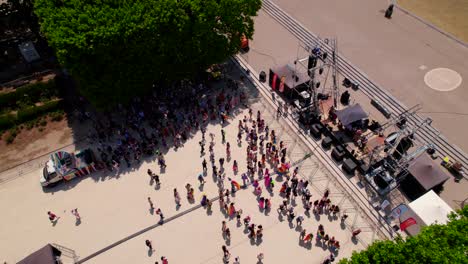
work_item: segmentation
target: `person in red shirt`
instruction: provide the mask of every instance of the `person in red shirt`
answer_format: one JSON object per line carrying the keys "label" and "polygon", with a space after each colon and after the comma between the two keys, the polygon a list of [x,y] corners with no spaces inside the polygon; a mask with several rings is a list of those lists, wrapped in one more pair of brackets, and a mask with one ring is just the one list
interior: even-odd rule
{"label": "person in red shirt", "polygon": [[49,211],[47,213],[50,221],[53,222],[55,222],[60,218],[58,217],[53,213]]}

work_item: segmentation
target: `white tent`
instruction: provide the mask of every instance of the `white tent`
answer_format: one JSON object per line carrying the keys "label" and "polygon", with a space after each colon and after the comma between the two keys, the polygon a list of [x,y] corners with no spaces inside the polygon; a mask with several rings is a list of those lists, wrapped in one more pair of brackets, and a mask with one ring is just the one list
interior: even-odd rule
{"label": "white tent", "polygon": [[446,224],[448,220],[447,215],[454,210],[433,191],[431,190],[408,205],[409,210],[404,213],[400,218],[400,222],[403,222],[409,218],[413,218],[416,222],[416,224],[409,226],[406,230],[410,235],[414,235],[418,234],[423,226],[428,226],[432,224]]}

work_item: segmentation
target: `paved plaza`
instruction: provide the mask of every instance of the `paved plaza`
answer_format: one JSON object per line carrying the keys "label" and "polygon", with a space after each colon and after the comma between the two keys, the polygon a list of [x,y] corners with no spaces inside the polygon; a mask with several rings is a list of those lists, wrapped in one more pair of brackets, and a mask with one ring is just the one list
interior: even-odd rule
{"label": "paved plaza", "polygon": [[[1,241],[2,261],[13,263],[48,243],[55,243],[71,249],[82,259],[116,242],[157,223],[160,217],[150,210],[146,197],[151,197],[156,207],[162,210],[168,222],[122,243],[85,262],[88,263],[153,263],[162,256],[168,257],[170,263],[222,263],[221,245],[227,245],[232,255],[231,262],[239,255],[242,263],[256,263],[258,253],[265,254],[264,263],[282,263],[293,260],[297,263],[321,263],[330,253],[328,249],[314,240],[311,246],[300,245],[299,235],[301,230],[295,223],[289,224],[285,215],[282,219],[276,210],[283,199],[278,193],[283,179],[279,178],[273,192],[269,194],[264,190],[262,196],[271,197],[272,208],[270,212],[260,211],[252,187],[241,189],[231,198],[237,209],[242,209],[244,217],[248,215],[252,218],[252,223],[264,225],[263,242],[250,241],[243,225],[238,226],[235,219],[228,218],[221,212],[217,200],[213,204],[212,214],[203,207],[190,211],[199,205],[202,193],[211,198],[217,197],[218,189],[209,166],[204,187],[199,189],[197,175],[202,172],[199,142],[201,138],[201,131],[176,151],[170,150],[165,156],[168,170],[160,174],[162,185],[158,190],[145,172],[149,168],[159,173],[156,160],[147,160],[137,169],[113,175],[104,172],[62,184],[44,193],[39,184],[39,175],[43,171],[39,168],[3,183],[0,187],[0,205],[4,218],[0,231]],[[298,162],[300,176],[310,181],[311,200],[321,199],[325,189],[329,189],[332,203],[340,206],[341,214],[349,215],[344,224],[340,224],[339,215],[334,219],[326,214],[305,216],[303,206],[299,197],[294,204],[296,214],[304,214],[303,228],[315,234],[319,223],[324,226],[326,233],[340,241],[341,247],[337,254],[337,258],[349,256],[353,250],[364,249],[372,240],[380,238],[347,194],[314,155],[304,160],[304,155],[314,152],[281,120],[276,120],[274,107],[249,84],[251,97],[249,101],[254,113],[259,109],[269,128],[276,131],[278,138],[286,144],[291,162]],[[232,159],[225,165],[226,175],[225,185],[229,186],[227,176],[241,182],[240,175],[246,169],[245,138],[240,147],[236,143],[238,121],[249,111],[243,108],[224,128],[227,134],[227,141],[231,143]],[[206,134],[215,133],[215,160],[225,156],[225,145],[221,143],[221,124],[209,124]],[[221,223],[224,219],[232,231],[232,240],[226,244],[221,234]],[[187,182],[196,187],[194,204],[187,201],[184,186]],[[173,188],[177,188],[182,198],[182,207],[176,208],[173,196]],[[60,217],[56,225],[51,224],[45,213],[50,210]],[[152,240],[156,252],[149,254],[145,245],[145,239]],[[362,232],[356,241],[351,240],[351,229],[361,228]],[[83,220],[78,224],[70,211],[77,207]],[[239,174],[234,175],[232,171],[233,159],[239,162]],[[170,217],[183,213],[174,220]]]}
{"label": "paved plaza", "polygon": [[[385,19],[378,9],[386,6],[385,1],[358,0],[360,4],[331,1],[324,2],[295,0],[291,1],[275,0],[273,2],[312,32],[322,38],[338,38],[338,52],[360,69],[376,83],[380,85],[408,107],[418,104],[422,106],[421,115],[433,119],[432,125],[442,132],[443,136],[466,152],[468,142],[464,137],[467,114],[464,101],[468,100],[465,80],[457,89],[447,92],[434,91],[424,83],[425,74],[434,68],[443,67],[454,69],[465,79],[468,75],[466,61],[459,58],[468,57],[468,49],[415,20],[410,16],[397,12],[392,20]],[[298,39],[264,10],[260,10],[259,15],[255,19],[255,33],[249,53],[243,54],[242,58],[257,72],[266,71],[271,67],[292,63],[297,57],[304,58],[305,54]],[[466,198],[467,179],[457,182],[452,178],[444,184],[444,190],[440,195],[452,208],[459,209]],[[378,120],[382,123],[388,121],[370,102],[370,98],[360,91],[351,91],[351,102],[361,104],[372,119]],[[359,15],[359,19],[350,19],[346,14],[351,10]],[[367,6],[376,13],[368,15],[365,9],[358,6]]]}
{"label": "paved plaza", "polygon": [[[291,118],[277,118],[275,105],[269,93],[247,80],[240,85],[248,94],[248,105],[255,115],[259,111],[269,127],[286,146],[288,160],[299,167],[299,177],[308,181],[313,201],[321,198],[327,188],[331,202],[342,209],[335,218],[326,214],[305,214],[300,197],[290,204],[297,215],[304,215],[305,220],[301,228],[276,211],[284,199],[278,192],[285,178],[273,176],[277,183],[270,194],[264,189],[261,196],[271,199],[272,209],[268,211],[260,209],[252,186],[239,190],[229,198],[243,213],[242,218],[250,216],[253,224],[264,226],[263,240],[250,240],[246,228],[219,208],[217,179],[212,174],[207,142],[205,155],[200,155],[201,132],[197,131],[178,150],[170,149],[164,155],[167,166],[166,171],[160,171],[156,159],[147,158],[138,166],[127,169],[122,167],[119,173],[100,172],[84,178],[73,180],[43,191],[38,181],[47,155],[0,174],[0,204],[3,220],[0,230],[0,262],[15,263],[48,243],[54,243],[70,249],[66,255],[76,254],[78,263],[154,263],[164,256],[172,263],[222,263],[223,253],[221,247],[225,244],[231,253],[230,264],[238,256],[241,263],[322,263],[330,254],[330,249],[314,239],[311,244],[303,244],[299,238],[302,227],[315,235],[319,224],[324,226],[325,232],[340,242],[341,248],[334,254],[337,259],[350,256],[354,250],[362,250],[375,240],[388,238],[388,227],[373,206],[381,202],[368,197],[365,188],[359,186],[357,177],[348,179],[330,159],[329,153],[304,138],[297,126],[291,126]],[[358,0],[359,4],[330,1],[275,0],[276,3],[321,37],[338,37],[339,51],[409,106],[422,102],[424,113],[433,117],[436,126],[452,141],[465,150],[468,142],[463,137],[467,126],[464,103],[467,96],[465,81],[455,90],[448,92],[435,91],[424,85],[424,73],[434,68],[445,67],[455,70],[463,78],[468,77],[467,50],[418,24],[413,24],[410,18],[397,12],[391,21],[384,20],[381,10],[387,6],[385,1]],[[241,56],[254,75],[273,66],[292,62],[298,54],[298,40],[261,10],[255,19],[256,29],[250,52]],[[225,163],[225,187],[229,188],[229,177],[241,183],[241,174],[246,171],[246,141],[244,132],[241,144],[237,144],[238,122],[248,115],[248,108],[240,107],[225,126],[213,121],[207,126],[206,139],[210,142],[209,133],[215,134],[214,154],[217,168],[219,158],[226,158],[226,145],[221,142],[221,128],[226,131],[226,141],[231,143],[232,158]],[[467,180],[459,184],[450,180],[446,185],[447,191],[440,195],[452,206],[465,198]],[[201,187],[197,178],[202,171],[202,161],[204,157],[209,163],[205,177],[206,183]],[[158,226],[160,216],[150,209],[147,197],[164,213],[166,221]],[[211,213],[199,205],[203,194],[214,201]],[[188,182],[195,187],[195,202],[187,201],[185,186]],[[226,221],[233,237],[228,242],[222,237],[221,222]],[[147,174],[148,168],[160,175],[162,185],[158,188]],[[395,191],[389,199],[393,207],[406,199]],[[181,194],[182,206],[176,207],[173,194],[174,187]],[[362,105],[368,107],[368,98],[353,92],[353,100],[363,101]],[[51,211],[61,218],[53,225],[47,217],[47,211]],[[369,106],[369,115],[376,119],[381,118],[381,114]],[[77,207],[82,219],[77,222],[71,210]],[[239,173],[233,173],[232,166],[234,159],[239,163]],[[147,239],[152,241],[155,252],[149,251],[145,244]],[[356,240],[351,239],[351,231],[362,229]],[[259,252],[265,255],[263,262],[256,262]],[[238,80],[239,72],[235,69],[231,74]],[[340,217],[348,214],[347,219],[341,224]],[[75,146],[67,146],[66,151],[73,151]],[[365,13],[368,9],[375,10],[372,14]],[[65,263],[72,263],[70,259],[64,258]],[[330,9],[337,13],[330,17]],[[358,8],[361,4],[370,8]]]}

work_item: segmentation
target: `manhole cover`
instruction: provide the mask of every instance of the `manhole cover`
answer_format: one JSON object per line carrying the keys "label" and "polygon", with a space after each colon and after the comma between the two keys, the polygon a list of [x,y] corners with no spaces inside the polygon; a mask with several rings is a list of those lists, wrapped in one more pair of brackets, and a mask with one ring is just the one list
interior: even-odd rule
{"label": "manhole cover", "polygon": [[443,92],[451,91],[459,87],[462,81],[461,75],[455,71],[447,68],[437,68],[431,70],[425,74],[424,79],[426,85],[435,90],[440,91],[445,91]]}

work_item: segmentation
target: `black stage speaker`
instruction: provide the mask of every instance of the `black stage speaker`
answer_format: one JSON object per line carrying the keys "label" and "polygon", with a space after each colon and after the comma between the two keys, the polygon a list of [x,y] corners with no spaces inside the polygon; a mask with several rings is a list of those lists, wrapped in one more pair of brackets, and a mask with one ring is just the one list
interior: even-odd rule
{"label": "black stage speaker", "polygon": [[266,73],[263,71],[261,71],[259,75],[259,81],[263,83],[266,82]]}
{"label": "black stage speaker", "polygon": [[351,175],[353,175],[355,174],[355,170],[357,166],[352,159],[345,159],[343,162],[342,167],[345,172]]}

